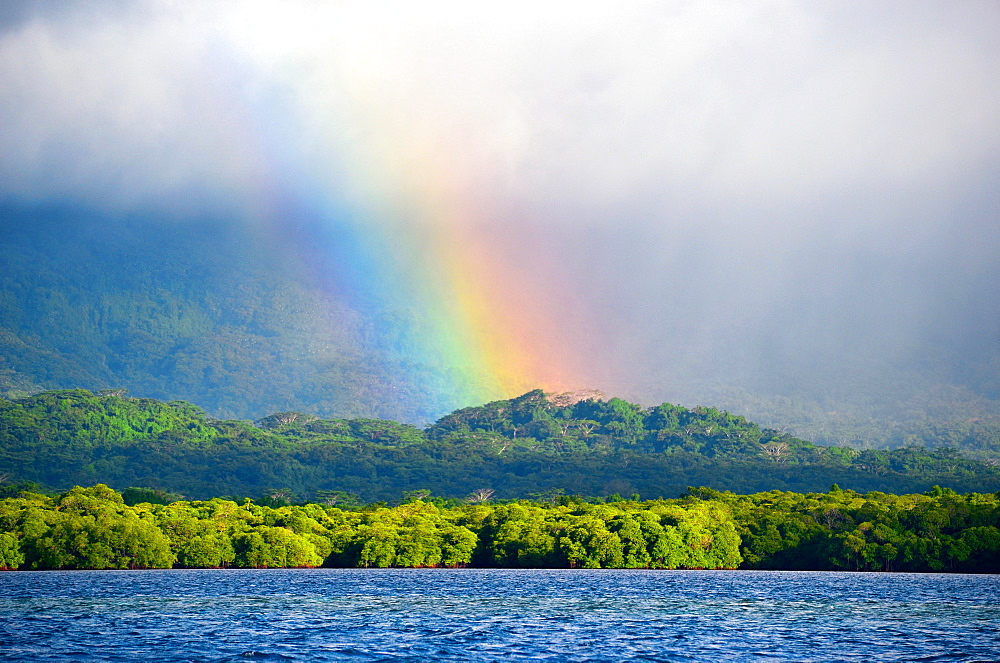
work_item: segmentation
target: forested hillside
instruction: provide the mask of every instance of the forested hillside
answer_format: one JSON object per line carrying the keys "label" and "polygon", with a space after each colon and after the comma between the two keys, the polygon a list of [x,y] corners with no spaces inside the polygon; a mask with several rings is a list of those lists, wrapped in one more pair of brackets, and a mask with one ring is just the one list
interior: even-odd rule
{"label": "forested hillside", "polygon": [[[416,356],[413,333],[422,312],[403,307],[391,308],[362,292],[341,293],[333,278],[342,266],[314,251],[308,228],[285,227],[283,232],[220,220],[131,219],[52,206],[41,209],[0,208],[0,396],[16,398],[50,389],[127,387],[131,392],[167,401],[177,399],[197,403],[213,417],[247,419],[282,410],[300,409],[325,417],[378,417],[422,425],[467,402],[455,397],[478,378]],[[904,367],[844,356],[845,370],[819,376],[787,376],[757,385],[752,370],[734,385],[701,383],[697,374],[684,377],[699,402],[708,402],[816,442],[869,449],[917,446],[959,448],[982,460],[1000,457],[1000,394],[997,343],[981,346],[972,362],[957,362],[952,355],[921,354],[921,362]],[[656,393],[655,376],[633,376],[643,393]],[[948,367],[969,365],[958,373]]]}
{"label": "forested hillside", "polygon": [[404,491],[425,490],[436,496],[462,498],[475,493],[499,498],[554,497],[558,495],[672,497],[695,485],[747,494],[767,490],[821,491],[836,483],[847,489],[898,493],[923,492],[936,485],[963,492],[1000,491],[1000,468],[965,457],[955,449],[912,447],[883,451],[822,447],[713,408],[687,408],[666,404],[648,409],[616,398],[575,400],[532,391],[519,397],[455,411],[425,429],[380,419],[323,419],[299,412],[279,412],[254,422],[212,419],[193,404],[129,397],[120,391],[96,394],[73,389],[0,402],[0,468],[8,483],[33,482],[55,490],[103,482],[119,490],[132,487],[160,490],[194,499],[224,496],[349,502],[398,499]]}
{"label": "forested hillside", "polygon": [[79,213],[55,209],[24,215],[0,207],[0,397],[24,395],[48,389],[126,387],[132,391],[164,400],[179,398],[199,403],[218,417],[246,418],[295,406],[342,416],[376,416],[404,420],[428,421],[450,408],[425,389],[434,369],[390,349],[406,347],[405,339],[383,337],[375,309],[363,320],[293,268],[277,249],[280,236],[267,241],[275,251],[261,249],[259,231],[222,224],[79,217]]}
{"label": "forested hillside", "polygon": [[129,501],[105,485],[75,489],[54,497],[28,492],[0,501],[0,569],[73,569],[198,567],[432,567],[437,566],[698,569],[734,568],[996,572],[1000,570],[1000,504],[995,494],[959,495],[939,487],[922,495],[861,494],[836,487],[825,493],[804,494],[775,491],[746,496],[697,488],[674,500],[591,502],[565,496],[545,503],[435,503],[413,498],[393,508],[377,505],[352,510],[315,504],[271,508],[245,500],[240,503],[221,499],[163,504]]}

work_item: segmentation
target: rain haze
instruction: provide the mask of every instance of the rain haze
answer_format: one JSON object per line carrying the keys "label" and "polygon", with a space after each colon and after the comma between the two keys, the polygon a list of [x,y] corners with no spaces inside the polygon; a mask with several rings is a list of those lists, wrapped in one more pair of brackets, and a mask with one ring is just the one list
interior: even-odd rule
{"label": "rain haze", "polygon": [[[559,362],[560,388],[594,388],[642,403],[712,404],[793,429],[801,410],[856,420],[895,416],[942,395],[969,407],[963,416],[997,415],[1000,390],[1000,140],[1000,4],[992,2],[640,2],[524,3],[116,2],[8,3],[0,12],[0,204],[20,210],[56,202],[109,215],[156,215],[180,224],[210,218],[250,231],[279,216],[277,200],[309,200],[309,208],[398,246],[394,255],[446,263],[444,245],[460,236],[500,265],[483,278],[511,308],[532,309],[538,353]],[[830,430],[802,430],[819,439]],[[478,294],[489,307],[490,287]]]}

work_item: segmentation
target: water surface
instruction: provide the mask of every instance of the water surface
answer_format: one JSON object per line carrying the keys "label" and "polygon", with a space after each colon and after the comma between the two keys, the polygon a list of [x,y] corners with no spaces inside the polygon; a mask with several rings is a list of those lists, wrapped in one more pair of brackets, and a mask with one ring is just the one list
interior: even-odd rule
{"label": "water surface", "polygon": [[528,660],[551,661],[663,660],[846,661],[1000,661],[1000,577],[977,575],[711,571],[394,569],[390,570],[318,569],[310,570],[198,570],[22,572],[0,574],[0,661],[461,661]]}

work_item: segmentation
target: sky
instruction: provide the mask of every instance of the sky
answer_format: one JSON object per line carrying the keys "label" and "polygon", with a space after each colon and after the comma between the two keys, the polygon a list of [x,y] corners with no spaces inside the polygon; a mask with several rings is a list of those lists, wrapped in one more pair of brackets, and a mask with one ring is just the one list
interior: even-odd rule
{"label": "sky", "polygon": [[1000,61],[1000,4],[993,2],[450,2],[24,2],[0,8],[0,203],[21,205],[60,200],[112,213],[156,212],[184,222],[211,217],[249,226],[285,227],[289,208],[322,226],[347,226],[364,241],[345,248],[330,229],[323,250],[365,252],[354,277],[386,304],[427,310],[428,353],[495,373],[502,392],[537,383],[552,390],[594,388],[646,402],[702,400],[740,393],[782,395],[859,390],[905,401],[915,382],[872,383],[873,375],[918,373],[931,382],[996,385],[1000,344]]}

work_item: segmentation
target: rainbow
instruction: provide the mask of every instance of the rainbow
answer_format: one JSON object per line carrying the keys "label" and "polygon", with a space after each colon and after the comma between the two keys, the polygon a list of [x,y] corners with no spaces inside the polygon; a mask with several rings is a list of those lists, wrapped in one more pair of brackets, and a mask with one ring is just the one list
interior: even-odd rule
{"label": "rainbow", "polygon": [[[293,235],[301,269],[324,293],[330,303],[356,312],[377,330],[381,353],[406,359],[411,365],[422,367],[425,383],[417,386],[433,401],[451,409],[514,396],[534,388],[560,393],[592,386],[559,323],[564,297],[552,299],[553,284],[528,284],[509,259],[516,240],[487,198],[456,171],[469,162],[449,159],[459,148],[417,140],[399,143],[400,131],[391,132],[396,141],[363,145],[342,139],[348,129],[366,136],[380,136],[379,114],[370,108],[353,108],[346,118],[323,108],[320,100],[310,99],[305,109],[275,103],[252,105],[243,113],[242,144],[249,145],[259,168],[245,206],[275,240]],[[308,135],[320,149],[301,150],[301,136]],[[529,219],[512,219],[522,227]]]}

